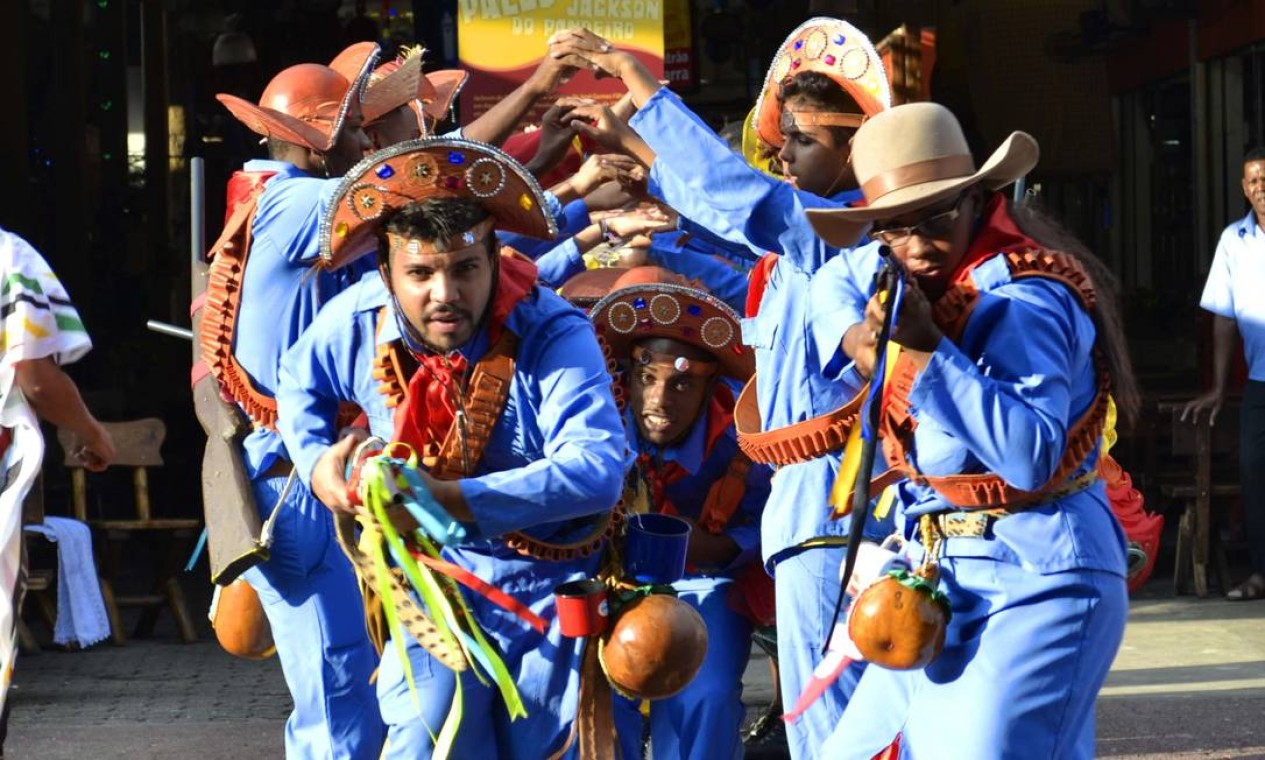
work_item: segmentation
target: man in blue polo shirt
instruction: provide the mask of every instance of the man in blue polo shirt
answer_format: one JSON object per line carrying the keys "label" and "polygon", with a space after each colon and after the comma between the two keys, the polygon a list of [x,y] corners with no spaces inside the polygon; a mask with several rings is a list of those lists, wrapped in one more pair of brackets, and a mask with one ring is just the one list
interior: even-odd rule
{"label": "man in blue polo shirt", "polygon": [[1210,424],[1214,425],[1228,388],[1236,338],[1242,337],[1248,372],[1241,408],[1240,458],[1243,505],[1253,573],[1242,583],[1227,593],[1227,599],[1241,601],[1265,598],[1265,301],[1259,295],[1265,281],[1265,164],[1265,148],[1255,148],[1244,157],[1242,189],[1252,208],[1245,217],[1228,226],[1221,235],[1200,302],[1202,308],[1214,314],[1213,347],[1213,387],[1184,408],[1183,419],[1192,414],[1197,422],[1201,411],[1208,411]]}

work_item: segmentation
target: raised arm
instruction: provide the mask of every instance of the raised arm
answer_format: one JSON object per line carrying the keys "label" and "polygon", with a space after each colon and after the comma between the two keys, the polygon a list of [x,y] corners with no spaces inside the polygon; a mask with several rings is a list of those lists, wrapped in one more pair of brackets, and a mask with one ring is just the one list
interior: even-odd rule
{"label": "raised arm", "polygon": [[508,138],[523,117],[539,99],[550,94],[569,79],[575,70],[557,58],[547,55],[541,59],[537,68],[527,80],[477,119],[462,127],[462,134],[466,138],[499,146]]}
{"label": "raised arm", "polygon": [[806,208],[839,206],[834,202],[803,191],[752,168],[676,97],[658,82],[633,54],[613,48],[609,43],[584,29],[557,33],[551,40],[551,54],[575,66],[623,80],[638,108],[624,130],[612,116],[596,113],[593,107],[576,108],[572,116],[588,119],[590,123],[576,122],[576,129],[602,141],[606,135],[623,150],[651,167],[649,190],[688,218],[725,239],[760,252],[773,251],[792,257],[800,268],[812,271],[833,253],[803,222]]}

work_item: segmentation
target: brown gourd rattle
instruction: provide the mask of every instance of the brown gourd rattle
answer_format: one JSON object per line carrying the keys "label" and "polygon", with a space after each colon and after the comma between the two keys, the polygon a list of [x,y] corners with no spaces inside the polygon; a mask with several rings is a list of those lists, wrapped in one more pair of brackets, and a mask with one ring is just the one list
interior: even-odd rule
{"label": "brown gourd rattle", "polygon": [[935,659],[943,648],[950,609],[947,596],[937,589],[939,578],[938,566],[933,563],[925,563],[915,571],[893,570],[867,587],[853,603],[848,619],[848,632],[852,641],[865,660],[893,670],[921,669]]}

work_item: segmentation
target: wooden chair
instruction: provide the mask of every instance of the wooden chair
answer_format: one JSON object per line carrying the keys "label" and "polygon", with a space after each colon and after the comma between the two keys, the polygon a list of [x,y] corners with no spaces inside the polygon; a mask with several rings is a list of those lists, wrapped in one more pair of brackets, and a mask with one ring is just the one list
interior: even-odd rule
{"label": "wooden chair", "polygon": [[[50,633],[55,635],[57,615],[58,573],[58,547],[44,536],[24,529],[23,534],[23,566],[27,577],[23,607],[24,612],[28,602],[34,605],[39,617]],[[23,502],[22,526],[42,525],[45,521],[43,478],[42,472],[37,477]],[[18,620],[19,643],[24,654],[39,654],[42,650],[41,643],[20,614]],[[115,617],[110,617],[112,640],[120,644]],[[104,599],[108,590],[98,576],[98,583]]]}
{"label": "wooden chair", "polygon": [[[81,444],[73,434],[59,430],[59,440],[65,453],[65,466],[72,472],[72,493],[74,516],[92,526],[102,539],[96,542],[105,559],[101,563],[102,586],[115,644],[125,642],[118,609],[135,605],[144,609],[133,635],[138,637],[150,635],[163,606],[171,611],[182,639],[186,643],[197,642],[198,636],[178,579],[182,551],[189,548],[202,521],[195,518],[165,518],[154,516],[148,485],[148,468],[163,466],[160,451],[166,432],[165,424],[156,417],[125,422],[103,423],[113,440],[117,454],[112,467],[133,467],[134,517],[107,519],[88,519],[88,474],[75,453]],[[118,596],[114,592],[125,549],[134,538],[145,538],[156,548],[153,589],[148,595]]]}
{"label": "wooden chair", "polygon": [[1229,571],[1224,549],[1212,528],[1214,504],[1238,497],[1240,493],[1237,454],[1239,443],[1239,399],[1227,399],[1217,416],[1217,425],[1209,425],[1206,413],[1196,425],[1191,419],[1181,420],[1183,403],[1164,403],[1160,408],[1171,416],[1171,452],[1175,457],[1188,457],[1190,469],[1177,474],[1170,473],[1160,489],[1164,496],[1184,504],[1178,530],[1174,578],[1174,593],[1185,594],[1192,579],[1196,595],[1207,597],[1210,556],[1215,554],[1217,581],[1223,591],[1229,588]]}
{"label": "wooden chair", "polygon": [[[38,639],[27,625],[22,613],[28,602],[34,604],[40,618],[49,631],[54,631],[56,619],[56,571],[50,567],[36,566],[32,563],[31,541],[32,536],[23,530],[22,539],[23,543],[22,564],[26,577],[25,594],[22,607],[17,616],[17,629],[20,648],[23,654],[32,655],[41,653],[42,649]],[[43,473],[37,475],[35,480],[23,501],[21,521],[22,526],[42,524],[44,520]]]}

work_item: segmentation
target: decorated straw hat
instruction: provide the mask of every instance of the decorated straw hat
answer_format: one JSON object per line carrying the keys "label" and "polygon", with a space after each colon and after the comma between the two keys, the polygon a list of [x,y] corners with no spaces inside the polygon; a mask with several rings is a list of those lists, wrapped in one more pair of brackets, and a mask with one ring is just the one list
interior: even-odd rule
{"label": "decorated straw hat", "polygon": [[852,25],[841,20],[824,17],[817,17],[807,21],[792,32],[779,49],[770,66],[756,106],[755,128],[760,138],[770,145],[780,148],[784,143],[780,125],[782,113],[781,88],[790,78],[807,71],[820,72],[836,82],[862,107],[863,114],[820,114],[814,123],[832,126],[859,127],[865,117],[879,113],[891,106],[890,87],[881,58],[867,37]]}
{"label": "decorated straw hat", "polygon": [[375,43],[365,42],[348,47],[328,66],[306,63],[289,67],[275,76],[265,89],[258,104],[227,94],[219,94],[215,97],[242,123],[257,134],[295,144],[323,153],[331,149],[342,127],[353,99],[360,98],[379,49]]}
{"label": "decorated straw hat", "polygon": [[611,292],[614,285],[629,269],[625,267],[596,267],[582,271],[568,279],[557,291],[560,296],[579,308],[587,310]]}
{"label": "decorated straw hat", "polygon": [[741,381],[747,380],[754,372],[754,353],[742,344],[739,316],[723,302],[698,288],[685,285],[686,279],[659,267],[647,266],[629,269],[614,283],[610,293],[595,304],[589,314],[599,338],[609,348],[610,356],[618,360],[632,357],[635,343],[652,338],[669,338],[695,347],[714,356],[725,376]]}
{"label": "decorated straw hat", "polygon": [[435,89],[436,94],[434,100],[428,101],[423,100],[425,114],[436,122],[441,121],[446,117],[452,104],[469,78],[469,71],[457,69],[446,69],[427,73],[426,77]]}
{"label": "decorated straw hat", "polygon": [[363,102],[364,121],[369,124],[390,113],[401,106],[408,105],[419,118],[419,126],[424,135],[428,126],[422,119],[423,115],[433,121],[441,121],[468,77],[468,73],[460,70],[447,70],[426,74],[422,72],[424,50],[419,46],[405,50],[399,58],[379,66],[370,76]]}
{"label": "decorated straw hat", "polygon": [[741,140],[742,155],[749,165],[771,176],[778,176],[778,171],[774,168],[775,162],[775,156],[771,154],[756,130],[755,126],[757,110],[754,106],[745,117],[742,125]]}
{"label": "decorated straw hat", "polygon": [[951,111],[940,104],[921,102],[897,106],[867,121],[853,138],[851,161],[866,202],[863,207],[808,211],[809,219],[817,233],[831,245],[852,245],[867,222],[896,217],[946,200],[977,184],[994,191],[1028,174],[1037,163],[1039,150],[1036,140],[1027,133],[1015,131],[977,168],[958,121]]}
{"label": "decorated straw hat", "polygon": [[[337,268],[375,248],[377,230],[393,212],[412,202],[432,198],[466,198],[477,201],[488,211],[497,228],[538,238],[551,239],[557,235],[556,223],[547,208],[543,191],[529,172],[519,163],[495,147],[466,139],[445,137],[407,141],[371,154],[350,170],[341,181],[320,226],[320,251],[323,268]],[[479,225],[472,233],[487,234],[491,226]],[[462,239],[462,245],[473,245],[478,238]]]}

